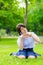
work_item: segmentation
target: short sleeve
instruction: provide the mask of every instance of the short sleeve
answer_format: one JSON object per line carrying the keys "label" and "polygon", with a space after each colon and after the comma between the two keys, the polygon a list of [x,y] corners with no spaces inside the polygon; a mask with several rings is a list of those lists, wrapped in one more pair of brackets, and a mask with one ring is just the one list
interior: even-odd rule
{"label": "short sleeve", "polygon": [[36,37],[38,37],[38,35],[37,35],[33,32],[31,32],[33,36],[34,35]]}
{"label": "short sleeve", "polygon": [[33,32],[32,31],[32,36],[34,41],[36,41],[39,37]]}

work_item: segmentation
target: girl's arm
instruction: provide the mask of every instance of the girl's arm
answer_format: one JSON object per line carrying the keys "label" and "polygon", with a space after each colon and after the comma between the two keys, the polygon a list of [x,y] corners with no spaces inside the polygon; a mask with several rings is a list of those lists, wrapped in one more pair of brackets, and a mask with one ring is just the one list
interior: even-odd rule
{"label": "girl's arm", "polygon": [[20,50],[23,50],[23,41],[22,36],[20,36],[17,41],[18,45]]}
{"label": "girl's arm", "polygon": [[34,33],[33,32],[32,36],[36,42],[41,43],[41,41],[38,36]]}
{"label": "girl's arm", "polygon": [[23,50],[23,40],[21,38],[20,45],[20,50]]}

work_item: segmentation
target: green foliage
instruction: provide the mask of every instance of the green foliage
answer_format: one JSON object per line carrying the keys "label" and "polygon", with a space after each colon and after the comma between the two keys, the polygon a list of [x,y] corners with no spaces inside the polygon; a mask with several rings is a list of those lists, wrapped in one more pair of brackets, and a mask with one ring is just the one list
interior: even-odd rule
{"label": "green foliage", "polygon": [[14,36],[19,36],[18,32],[15,32],[11,31],[11,35]]}
{"label": "green foliage", "polygon": [[[23,17],[22,16],[18,14],[18,7],[17,9],[18,5],[18,2],[17,2],[13,0],[2,0],[0,3],[1,7],[0,5],[0,27],[5,29],[9,28],[7,27],[9,26],[11,30],[15,31],[17,29],[15,28],[18,23],[19,22],[23,22]],[[10,1],[10,2],[9,3],[9,1]]]}
{"label": "green foliage", "polygon": [[0,31],[0,37],[3,36],[5,36],[6,30],[2,29]]}
{"label": "green foliage", "polygon": [[[12,31],[16,31],[16,25],[19,23],[25,23],[23,22],[24,20],[25,10],[26,9],[21,7],[19,8],[18,4],[19,6],[19,2],[16,0],[0,0],[0,29],[3,28],[3,29],[7,29],[8,27],[9,26],[11,30]],[[38,34],[42,34],[43,30],[43,24],[42,26],[43,22],[43,0],[29,0],[30,2],[30,4],[28,4],[28,15],[27,20],[28,18],[27,25],[28,30],[30,30],[36,32]],[[24,2],[26,1],[24,0],[23,0]]]}
{"label": "green foliage", "polygon": [[[29,6],[28,19],[27,26],[28,30],[36,32],[38,34],[43,33],[43,24],[42,26],[43,22],[43,9],[42,4],[39,3],[39,5],[37,4],[36,3],[33,7]],[[32,4],[31,3],[31,5],[32,5]]]}

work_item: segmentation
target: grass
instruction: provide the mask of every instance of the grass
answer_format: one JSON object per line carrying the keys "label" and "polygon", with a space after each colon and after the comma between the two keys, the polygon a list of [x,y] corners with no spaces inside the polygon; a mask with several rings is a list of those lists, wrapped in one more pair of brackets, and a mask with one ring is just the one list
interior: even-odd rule
{"label": "grass", "polygon": [[17,41],[16,43],[17,39],[1,39],[0,42],[0,65],[43,65],[43,44],[36,44],[36,48],[35,46],[34,51],[41,54],[41,57],[34,59],[20,59],[13,56],[10,56],[11,51],[12,52],[16,52],[18,50]]}

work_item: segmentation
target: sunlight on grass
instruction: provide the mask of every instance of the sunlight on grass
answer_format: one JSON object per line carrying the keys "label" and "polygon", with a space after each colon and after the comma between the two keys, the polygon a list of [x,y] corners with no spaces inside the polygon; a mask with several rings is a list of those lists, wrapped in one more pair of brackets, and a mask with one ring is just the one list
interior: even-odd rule
{"label": "sunlight on grass", "polygon": [[42,54],[41,55],[41,57],[34,59],[19,59],[13,56],[10,56],[11,51],[12,52],[16,52],[18,49],[18,48],[17,44],[16,39],[12,39],[14,40],[1,40],[0,43],[0,65],[43,65],[43,44],[36,44],[36,47],[34,48],[35,52]]}

